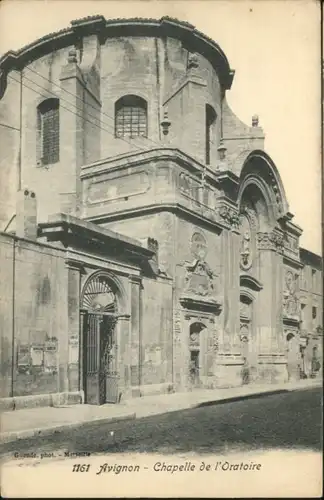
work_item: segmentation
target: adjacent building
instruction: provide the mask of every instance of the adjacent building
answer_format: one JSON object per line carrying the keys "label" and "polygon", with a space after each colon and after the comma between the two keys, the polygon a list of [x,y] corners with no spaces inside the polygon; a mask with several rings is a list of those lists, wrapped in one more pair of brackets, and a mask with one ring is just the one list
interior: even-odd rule
{"label": "adjacent building", "polygon": [[[278,169],[264,149],[264,133],[255,114],[250,125],[242,123],[228,105],[227,98],[235,74],[220,46],[187,23],[169,18],[108,20],[97,16],[71,22],[71,27],[43,38],[16,52],[8,52],[0,61],[0,173],[1,177],[0,246],[0,283],[2,406],[50,405],[65,402],[105,403],[155,393],[235,386],[247,383],[276,383],[318,375],[321,366],[322,311],[322,258],[298,247],[302,229],[294,223]],[[311,273],[318,285],[304,288],[303,275]]]}

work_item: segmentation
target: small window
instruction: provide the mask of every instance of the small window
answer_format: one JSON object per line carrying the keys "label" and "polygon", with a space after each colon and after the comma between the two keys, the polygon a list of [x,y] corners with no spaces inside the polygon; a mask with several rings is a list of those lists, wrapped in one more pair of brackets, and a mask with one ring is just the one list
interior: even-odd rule
{"label": "small window", "polygon": [[48,99],[42,102],[38,107],[37,119],[38,131],[37,149],[38,163],[42,165],[46,165],[53,164],[59,161],[59,136],[60,132],[59,115],[59,100],[55,98],[51,99]]}
{"label": "small window", "polygon": [[306,312],[306,304],[302,303],[301,304],[301,322],[303,323],[305,322]]}
{"label": "small window", "polygon": [[115,137],[127,137],[131,138],[136,137],[147,137],[147,104],[145,100],[135,95],[129,95],[123,97],[116,102],[115,107]]}
{"label": "small window", "polygon": [[206,129],[205,133],[206,135],[205,139],[206,139],[205,161],[207,165],[210,165],[211,161],[211,145],[212,141],[211,138],[213,134],[212,133],[216,119],[216,113],[214,109],[209,105],[206,105],[205,118],[206,116]]}
{"label": "small window", "polygon": [[317,282],[317,274],[315,269],[312,269],[312,291],[314,292],[318,291],[316,290],[317,286],[316,288]]}
{"label": "small window", "polygon": [[312,308],[312,318],[315,319],[317,318],[317,309],[314,305]]}

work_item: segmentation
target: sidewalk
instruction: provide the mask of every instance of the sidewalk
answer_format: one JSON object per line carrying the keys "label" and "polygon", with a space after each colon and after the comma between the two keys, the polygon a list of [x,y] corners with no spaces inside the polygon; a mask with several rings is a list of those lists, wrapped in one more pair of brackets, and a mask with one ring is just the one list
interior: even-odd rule
{"label": "sidewalk", "polygon": [[100,406],[86,405],[72,405],[61,407],[44,407],[4,412],[1,415],[1,430],[0,443],[38,436],[43,436],[82,426],[97,421],[104,423],[138,418],[202,406],[219,404],[227,402],[285,392],[321,386],[323,381],[315,379],[277,385],[257,385],[243,386],[225,389],[204,389],[183,393],[165,394],[132,399],[118,405],[107,404]]}

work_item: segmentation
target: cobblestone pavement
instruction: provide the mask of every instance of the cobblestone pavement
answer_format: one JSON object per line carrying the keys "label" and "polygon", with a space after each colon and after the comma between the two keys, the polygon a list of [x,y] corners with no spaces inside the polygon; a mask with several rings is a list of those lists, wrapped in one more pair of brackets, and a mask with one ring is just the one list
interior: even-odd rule
{"label": "cobblestone pavement", "polygon": [[160,415],[154,415],[137,420],[112,423],[93,422],[80,429],[73,429],[42,438],[36,437],[0,445],[0,455],[8,457],[20,450],[37,453],[67,450],[71,452],[89,452],[93,454],[125,452],[184,453],[224,453],[237,450],[244,451],[263,449],[286,449],[297,448],[318,451],[322,449],[321,440],[321,388],[311,388],[303,390],[265,396],[253,399],[226,403],[221,405],[182,410]]}

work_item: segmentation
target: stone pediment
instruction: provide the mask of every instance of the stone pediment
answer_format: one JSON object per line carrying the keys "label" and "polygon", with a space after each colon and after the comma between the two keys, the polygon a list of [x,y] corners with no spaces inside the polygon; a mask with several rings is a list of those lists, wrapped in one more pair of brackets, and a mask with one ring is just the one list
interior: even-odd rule
{"label": "stone pediment", "polygon": [[262,290],[263,286],[261,282],[255,277],[249,274],[245,273],[241,273],[240,276],[240,286],[249,289],[256,291],[258,291]]}
{"label": "stone pediment", "polygon": [[222,307],[222,303],[219,298],[213,297],[203,297],[198,295],[190,294],[183,294],[180,298],[180,304],[187,309],[204,311],[216,313],[220,313]]}

